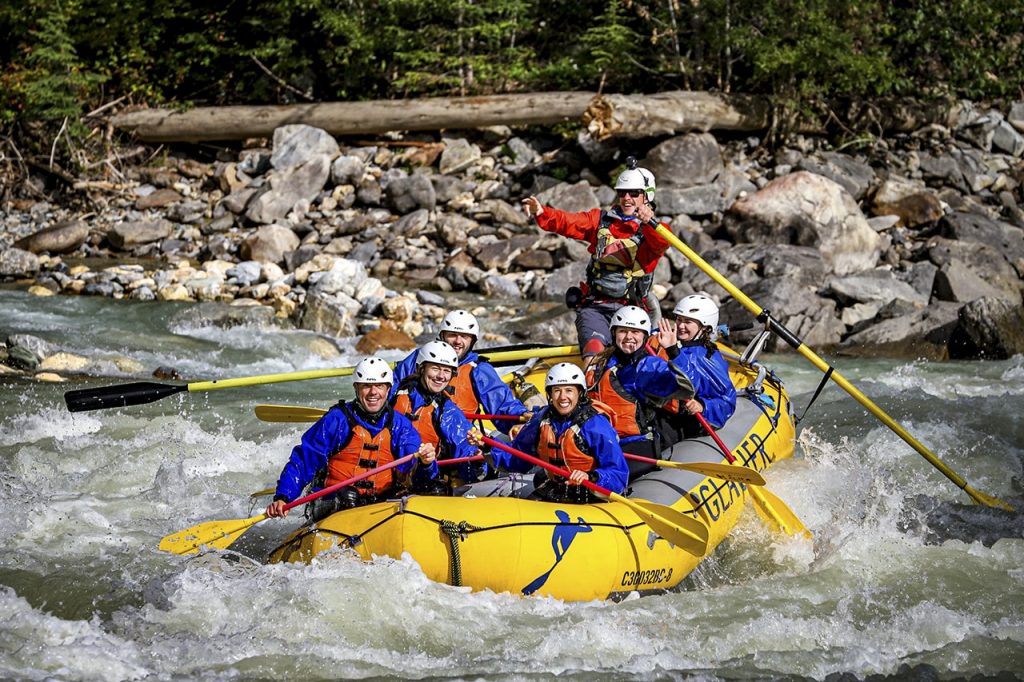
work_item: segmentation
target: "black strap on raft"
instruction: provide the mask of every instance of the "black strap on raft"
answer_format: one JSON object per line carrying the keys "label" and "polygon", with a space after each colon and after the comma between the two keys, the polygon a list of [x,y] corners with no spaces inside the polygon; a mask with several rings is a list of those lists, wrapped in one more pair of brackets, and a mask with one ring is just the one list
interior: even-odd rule
{"label": "black strap on raft", "polygon": [[[757,316],[758,321],[764,323],[768,329],[780,336],[788,345],[797,350],[804,343],[784,326],[772,318],[770,311],[766,309],[762,309],[761,313]],[[794,424],[799,424],[801,420],[805,417],[811,406],[819,396],[834,371],[834,367],[830,365],[825,373],[814,394],[801,415],[794,418]]]}
{"label": "black strap on raft", "polygon": [[804,418],[812,405],[818,397],[828,382],[834,370],[833,366],[829,366],[811,399],[805,407],[803,413],[799,416],[794,418],[794,424],[799,424]]}
{"label": "black strap on raft", "polygon": [[461,559],[459,547],[459,541],[465,541],[467,532],[471,530],[479,530],[478,528],[469,524],[465,521],[461,521],[457,523],[447,520],[441,520],[440,525],[441,530],[448,535],[451,547],[450,567],[451,573],[451,586],[462,586],[462,576]]}

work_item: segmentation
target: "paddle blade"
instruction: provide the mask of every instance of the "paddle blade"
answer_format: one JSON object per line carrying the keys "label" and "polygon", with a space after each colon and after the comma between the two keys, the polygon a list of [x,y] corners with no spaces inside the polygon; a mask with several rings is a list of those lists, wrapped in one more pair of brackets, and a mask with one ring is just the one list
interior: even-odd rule
{"label": "paddle blade", "polygon": [[962,489],[977,503],[982,504],[990,507],[997,508],[1012,512],[1016,510],[1013,506],[997,497],[979,491],[968,485]]}
{"label": "paddle blade", "polygon": [[298,406],[260,404],[255,407],[255,414],[259,420],[269,422],[297,423],[314,422],[321,418],[327,411],[319,408]]}
{"label": "paddle blade", "polygon": [[704,556],[707,552],[709,534],[707,526],[701,521],[667,506],[644,500],[634,500],[612,493],[610,499],[626,504],[645,521],[656,534],[681,549],[698,557]]}
{"label": "paddle blade", "polygon": [[748,485],[761,486],[765,485],[765,480],[759,472],[749,467],[736,464],[726,464],[707,462],[685,463],[666,461],[659,461],[657,466],[688,470],[714,478],[741,483]]}
{"label": "paddle blade", "polygon": [[64,395],[68,410],[72,412],[95,410],[144,404],[149,403],[188,389],[187,385],[160,384],[153,382],[135,382],[121,385],[68,391]]}
{"label": "paddle blade", "polygon": [[264,514],[261,515],[247,519],[222,520],[202,523],[164,537],[159,544],[159,550],[167,552],[182,555],[195,553],[203,546],[213,549],[226,549],[248,529],[268,517]]}
{"label": "paddle blade", "polygon": [[801,535],[808,539],[812,537],[811,533],[791,509],[778,497],[765,488],[752,487],[748,489],[754,502],[755,508],[762,519],[775,528],[789,535]]}

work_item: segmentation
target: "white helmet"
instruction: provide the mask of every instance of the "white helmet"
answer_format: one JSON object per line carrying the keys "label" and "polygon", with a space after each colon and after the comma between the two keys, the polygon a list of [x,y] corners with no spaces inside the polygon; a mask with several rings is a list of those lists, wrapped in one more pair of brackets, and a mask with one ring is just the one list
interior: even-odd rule
{"label": "white helmet", "polygon": [[622,190],[644,190],[648,202],[653,201],[656,188],[655,178],[652,172],[643,168],[628,168],[619,175],[613,188],[617,191]]}
{"label": "white helmet", "polygon": [[423,363],[428,362],[447,367],[457,370],[459,363],[459,359],[455,350],[448,344],[442,341],[431,341],[423,346],[418,352],[415,366],[420,367]]}
{"label": "white helmet", "polygon": [[642,309],[636,306],[624,306],[616,311],[612,317],[610,324],[611,328],[619,327],[643,330],[648,336],[651,332],[651,324],[649,314]]}
{"label": "white helmet", "polygon": [[693,294],[685,297],[678,302],[673,310],[673,314],[678,317],[684,317],[698,321],[710,330],[709,337],[713,342],[718,337],[719,310],[717,304],[710,298],[703,294]]}
{"label": "white helmet", "polygon": [[545,383],[545,389],[548,390],[555,386],[564,385],[571,385],[578,386],[581,392],[586,392],[586,382],[584,373],[577,365],[567,362],[560,362],[551,367],[546,376]]}
{"label": "white helmet", "polygon": [[388,363],[381,359],[376,357],[369,357],[361,361],[357,364],[353,373],[354,378],[353,383],[370,384],[393,384],[393,373]]}
{"label": "white helmet", "polygon": [[475,339],[479,337],[479,325],[475,316],[465,310],[453,310],[447,314],[443,320],[439,329],[439,333],[447,331],[472,335]]}

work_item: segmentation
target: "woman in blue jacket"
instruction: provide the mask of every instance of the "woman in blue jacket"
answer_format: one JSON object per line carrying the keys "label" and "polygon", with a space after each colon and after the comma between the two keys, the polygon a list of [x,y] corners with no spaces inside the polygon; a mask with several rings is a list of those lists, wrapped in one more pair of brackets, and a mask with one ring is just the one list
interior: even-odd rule
{"label": "woman in blue jacket", "polygon": [[665,448],[685,438],[706,436],[704,429],[692,415],[701,414],[716,429],[722,428],[735,411],[737,395],[729,375],[728,364],[716,346],[719,310],[714,301],[704,294],[695,294],[682,298],[673,309],[675,321],[663,321],[658,339],[667,357],[692,379],[695,396],[679,404],[676,414],[661,413],[658,425]]}
{"label": "woman in blue jacket", "polygon": [[[547,479],[536,488],[534,495],[554,502],[588,503],[596,500],[587,488],[579,484],[585,479],[621,495],[627,485],[628,467],[614,430],[608,418],[593,407],[586,395],[585,373],[573,363],[557,363],[549,371],[544,382],[550,405],[538,411],[513,440],[511,447],[537,457],[570,472],[569,478],[547,473]],[[525,460],[502,450],[493,450],[490,456],[497,467],[516,472],[528,472],[534,466]],[[475,434],[471,439],[480,444]]]}
{"label": "woman in blue jacket", "polygon": [[[657,413],[663,410],[674,410],[676,404],[692,397],[693,387],[687,374],[681,369],[649,351],[646,344],[651,332],[650,318],[644,310],[635,306],[625,306],[613,315],[611,325],[613,345],[600,354],[592,366],[592,375],[588,377],[591,398],[607,407],[624,452],[657,459],[664,446],[660,441],[656,427]],[[654,469],[654,465],[630,460],[629,464],[631,480]]]}

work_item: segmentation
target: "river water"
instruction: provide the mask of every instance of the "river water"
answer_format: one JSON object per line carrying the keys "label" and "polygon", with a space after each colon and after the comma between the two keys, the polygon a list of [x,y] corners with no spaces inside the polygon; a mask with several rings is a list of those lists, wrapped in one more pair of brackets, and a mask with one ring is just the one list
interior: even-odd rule
{"label": "river water", "polygon": [[[148,405],[72,414],[63,405],[64,390],[148,379],[119,373],[113,359],[128,356],[146,367],[173,366],[191,381],[353,365],[352,339],[343,340],[341,355],[324,358],[309,332],[241,327],[227,330],[181,322],[181,304],[135,303],[80,297],[37,298],[0,289],[0,334],[34,333],[64,350],[103,360],[104,376],[54,385],[0,376],[0,672],[0,678],[77,680],[334,678],[493,679],[821,679],[833,673],[903,677],[1024,676],[1024,543],[1021,516],[980,507],[832,383],[801,422],[796,459],[775,465],[768,474],[769,488],[783,498],[815,534],[813,540],[783,538],[767,530],[749,507],[734,533],[676,592],[611,602],[567,603],[558,600],[469,591],[427,581],[412,560],[357,561],[339,554],[308,565],[265,565],[233,554],[185,558],[157,552],[160,537],[203,521],[252,517],[249,494],[272,485],[303,427],[257,422],[252,407],[263,402],[323,406],[352,395],[347,379],[329,379],[171,396]],[[833,359],[840,372],[977,489],[1022,506],[1024,357],[1004,361],[951,363]],[[800,411],[813,393],[821,374],[799,355],[785,354],[765,358],[786,382]]]}

